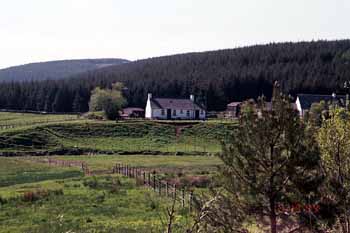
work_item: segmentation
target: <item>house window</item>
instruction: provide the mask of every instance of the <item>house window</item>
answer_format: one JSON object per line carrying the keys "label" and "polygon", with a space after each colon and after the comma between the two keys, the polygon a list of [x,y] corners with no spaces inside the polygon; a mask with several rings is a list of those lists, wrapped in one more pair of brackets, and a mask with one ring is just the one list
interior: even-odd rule
{"label": "house window", "polygon": [[204,113],[203,109],[202,111],[201,109],[200,114],[203,115]]}
{"label": "house window", "polygon": [[181,114],[183,114],[183,110],[181,108],[180,113]]}
{"label": "house window", "polygon": [[189,118],[190,114],[190,112],[191,111],[187,110],[186,114]]}
{"label": "house window", "polygon": [[174,108],[173,112],[173,116],[176,116],[176,110]]}
{"label": "house window", "polygon": [[163,108],[161,111],[161,115],[165,115],[165,110]]}

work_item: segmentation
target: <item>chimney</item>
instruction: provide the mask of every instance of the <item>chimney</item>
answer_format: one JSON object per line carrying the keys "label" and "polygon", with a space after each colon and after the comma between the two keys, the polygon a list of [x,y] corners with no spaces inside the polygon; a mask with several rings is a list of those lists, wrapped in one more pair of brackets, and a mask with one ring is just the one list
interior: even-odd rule
{"label": "chimney", "polygon": [[332,102],[333,108],[335,108],[337,103],[336,102],[336,98],[337,96],[333,91],[332,96]]}
{"label": "chimney", "polygon": [[152,98],[152,93],[148,93],[148,100],[151,100]]}
{"label": "chimney", "polygon": [[193,103],[195,100],[195,98],[193,94],[190,95],[190,99]]}

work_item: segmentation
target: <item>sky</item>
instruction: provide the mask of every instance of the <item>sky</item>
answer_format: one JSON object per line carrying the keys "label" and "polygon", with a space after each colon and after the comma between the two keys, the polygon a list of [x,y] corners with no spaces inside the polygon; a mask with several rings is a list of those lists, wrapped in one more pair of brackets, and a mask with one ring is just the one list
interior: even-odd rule
{"label": "sky", "polygon": [[239,47],[273,42],[345,39],[350,38],[350,0],[345,0],[0,0],[0,68],[29,63],[53,60],[90,58],[122,58],[132,60],[189,52],[195,52]]}

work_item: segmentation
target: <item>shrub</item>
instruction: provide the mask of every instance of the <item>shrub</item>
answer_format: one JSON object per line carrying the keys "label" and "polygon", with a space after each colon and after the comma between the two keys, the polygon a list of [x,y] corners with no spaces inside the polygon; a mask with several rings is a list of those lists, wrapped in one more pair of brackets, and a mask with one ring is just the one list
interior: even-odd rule
{"label": "shrub", "polygon": [[22,201],[27,202],[33,202],[37,201],[41,199],[47,198],[52,195],[58,196],[59,195],[63,195],[63,190],[61,189],[56,190],[52,190],[40,189],[41,190],[33,191],[29,191],[24,193],[22,197]]}
{"label": "shrub", "polygon": [[83,183],[84,186],[87,187],[95,189],[97,188],[99,184],[97,179],[94,175],[91,180],[85,180]]}
{"label": "shrub", "polygon": [[110,191],[111,193],[115,194],[119,193],[120,189],[120,188],[122,184],[119,178],[118,177],[113,179],[112,178],[112,183]]}
{"label": "shrub", "polygon": [[136,186],[143,186],[144,184],[144,182],[142,178],[136,178]]}
{"label": "shrub", "polygon": [[3,205],[7,203],[7,199],[4,198],[0,196],[0,205]]}

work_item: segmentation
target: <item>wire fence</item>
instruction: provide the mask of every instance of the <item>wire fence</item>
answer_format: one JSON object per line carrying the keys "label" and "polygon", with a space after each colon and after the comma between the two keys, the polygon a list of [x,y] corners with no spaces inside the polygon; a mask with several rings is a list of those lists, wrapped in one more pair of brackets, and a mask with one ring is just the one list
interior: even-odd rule
{"label": "wire fence", "polygon": [[193,210],[194,198],[195,198],[193,190],[187,189],[185,187],[177,186],[177,184],[161,180],[156,172],[150,172],[141,168],[135,167],[128,165],[117,163],[113,168],[113,173],[122,175],[127,177],[136,179],[137,183],[145,186],[151,189],[160,196],[166,197],[173,201],[177,201],[183,208],[188,207],[189,211]]}
{"label": "wire fence", "polygon": [[36,162],[48,164],[49,166],[68,167],[80,167],[85,176],[89,176],[93,174],[92,173],[86,162],[82,161],[77,161],[61,160],[49,158],[45,159],[35,159],[34,161]]}
{"label": "wire fence", "polygon": [[[195,196],[193,190],[187,188],[176,184],[165,181],[160,179],[158,174],[154,171],[150,172],[141,168],[135,167],[118,163],[112,168],[112,171],[108,170],[104,172],[107,174],[119,174],[126,177],[135,179],[137,184],[145,186],[149,188],[162,197],[165,197],[174,202],[174,200],[180,204],[182,208],[188,207],[189,211],[191,212],[193,208],[194,200]],[[82,161],[75,161],[63,160],[48,158],[43,159],[34,159],[35,162],[43,163],[47,164],[51,166],[68,167],[80,167],[85,176],[90,176],[95,174],[91,171],[86,162]]]}

